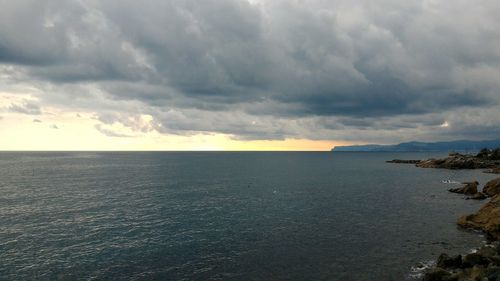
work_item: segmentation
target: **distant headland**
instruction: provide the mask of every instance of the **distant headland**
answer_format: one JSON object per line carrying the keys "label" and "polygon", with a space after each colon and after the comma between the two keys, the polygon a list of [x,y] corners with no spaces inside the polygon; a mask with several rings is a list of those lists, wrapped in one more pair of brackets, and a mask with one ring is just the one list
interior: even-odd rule
{"label": "distant headland", "polygon": [[408,142],[392,145],[386,145],[370,144],[364,145],[342,146],[335,146],[331,151],[338,152],[447,152],[451,151],[460,152],[477,152],[484,148],[492,149],[495,148],[500,147],[500,139],[495,140],[484,140],[480,141],[462,140],[443,142],[417,142],[419,141]]}

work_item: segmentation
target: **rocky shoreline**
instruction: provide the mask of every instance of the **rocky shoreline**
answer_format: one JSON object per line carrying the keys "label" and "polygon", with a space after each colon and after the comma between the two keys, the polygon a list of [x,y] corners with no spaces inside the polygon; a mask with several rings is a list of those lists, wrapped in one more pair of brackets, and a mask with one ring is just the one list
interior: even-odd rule
{"label": "rocky shoreline", "polygon": [[470,229],[479,230],[486,234],[489,243],[476,251],[463,256],[459,255],[451,257],[446,254],[442,254],[438,257],[436,266],[425,273],[424,281],[464,281],[469,280],[488,281],[492,281],[500,280],[500,177],[486,183],[483,188],[482,193],[477,191],[478,182],[474,182],[464,183],[464,187],[448,190],[451,192],[474,195],[481,194],[482,198],[492,198],[479,211],[474,214],[461,216],[456,224],[465,229]]}
{"label": "rocky shoreline", "polygon": [[[465,255],[459,255],[451,257],[444,253],[438,257],[436,266],[426,271],[423,281],[500,281],[500,177],[486,183],[481,191],[478,190],[479,183],[475,181],[471,182],[464,182],[462,187],[449,189],[450,192],[468,195],[467,199],[482,200],[492,198],[474,214],[461,216],[456,223],[462,228],[482,231],[486,236],[489,243],[473,252]],[[490,150],[484,149],[476,155],[467,155],[456,153],[450,153],[448,157],[443,159],[413,160],[407,160],[395,159],[387,162],[391,163],[414,164],[418,167],[425,168],[468,169],[491,169],[484,172],[500,174],[500,149]]]}
{"label": "rocky shoreline", "polygon": [[447,158],[439,159],[434,159],[434,158],[423,160],[409,160],[395,159],[385,162],[391,163],[414,164],[418,167],[425,168],[459,169],[489,169],[484,172],[491,173],[500,174],[500,149],[491,150],[484,149],[476,155],[455,153],[450,153]]}

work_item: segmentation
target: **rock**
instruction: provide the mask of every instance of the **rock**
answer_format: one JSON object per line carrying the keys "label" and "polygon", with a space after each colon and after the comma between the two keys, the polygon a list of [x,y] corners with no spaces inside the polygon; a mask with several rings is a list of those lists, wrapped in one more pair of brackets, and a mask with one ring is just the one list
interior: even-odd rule
{"label": "rock", "polygon": [[451,257],[446,254],[443,253],[438,257],[437,266],[443,268],[457,268],[461,267],[462,263],[462,259],[461,255],[456,255],[458,256]]}
{"label": "rock", "polygon": [[497,253],[496,249],[492,247],[483,246],[476,252],[480,255],[485,258],[489,258],[488,259],[496,255]]}
{"label": "rock", "polygon": [[470,253],[472,254],[467,254],[462,260],[462,267],[465,268],[469,267],[473,267],[477,265],[484,265],[488,264],[488,260],[478,253]]}
{"label": "rock", "polygon": [[473,267],[471,272],[470,275],[470,279],[468,280],[475,280],[482,281],[486,276],[486,271],[484,267],[479,265],[477,265]]}
{"label": "rock", "polygon": [[443,159],[431,159],[419,161],[416,165],[417,167],[428,168],[435,168],[458,169],[466,169],[489,168],[494,168],[498,166],[498,161],[487,158],[483,158],[472,155],[465,155],[457,153],[450,153],[448,157]]}
{"label": "rock", "polygon": [[499,255],[495,255],[491,257],[489,257],[489,259],[492,263],[493,264],[497,266],[500,266],[500,257]]}
{"label": "rock", "polygon": [[493,267],[488,267],[485,272],[485,276],[486,276],[488,280],[500,280],[500,267],[495,267],[491,266]]}
{"label": "rock", "polygon": [[460,217],[458,225],[465,228],[469,228],[476,229],[484,231],[487,235],[489,239],[498,240],[500,239],[500,195],[495,195],[492,199],[481,208],[477,213]]}
{"label": "rock", "polygon": [[497,178],[486,183],[484,187],[483,188],[483,193],[487,194],[489,196],[494,196],[498,194],[500,194],[500,178]]}
{"label": "rock", "polygon": [[420,162],[420,160],[408,160],[396,159],[392,159],[394,160],[385,161],[388,163],[394,163],[411,164],[416,164]]}
{"label": "rock", "polygon": [[483,200],[487,198],[487,196],[481,192],[478,192],[474,194],[470,197],[466,198],[467,200],[471,199],[476,200]]}
{"label": "rock", "polygon": [[449,189],[450,192],[462,194],[471,195],[478,193],[477,188],[479,183],[476,181],[474,182],[463,182],[464,186],[460,188]]}
{"label": "rock", "polygon": [[435,268],[425,273],[423,281],[439,281],[450,280],[447,278],[453,275],[449,272],[441,268]]}

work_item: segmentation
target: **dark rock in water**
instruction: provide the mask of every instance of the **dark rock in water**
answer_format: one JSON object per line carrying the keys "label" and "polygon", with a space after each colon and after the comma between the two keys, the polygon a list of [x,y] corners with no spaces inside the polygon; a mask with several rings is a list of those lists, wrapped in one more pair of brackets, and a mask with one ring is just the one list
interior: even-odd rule
{"label": "dark rock in water", "polygon": [[476,195],[474,194],[478,193],[477,188],[479,183],[476,181],[474,182],[463,182],[464,186],[460,188],[457,188],[449,189],[450,192],[462,194],[471,195]]}
{"label": "dark rock in water", "polygon": [[499,178],[492,180],[485,184],[485,185],[483,188],[483,193],[487,194],[489,196],[494,196],[498,194],[500,194],[500,178]]}
{"label": "dark rock in water", "polygon": [[487,198],[487,197],[484,193],[480,192],[478,192],[474,194],[470,197],[465,198],[468,200],[470,199],[477,200],[483,200]]}
{"label": "dark rock in water", "polygon": [[462,263],[462,259],[461,255],[456,255],[458,256],[451,257],[446,254],[443,253],[438,257],[437,266],[441,268],[457,268],[461,267]]}
{"label": "dark rock in water", "polygon": [[435,268],[427,272],[424,277],[424,281],[437,281],[450,280],[447,278],[453,275],[449,272],[443,269],[438,267],[439,268]]}
{"label": "dark rock in water", "polygon": [[411,164],[416,164],[420,162],[422,160],[408,160],[396,159],[392,159],[394,160],[385,161],[388,163],[394,163]]}

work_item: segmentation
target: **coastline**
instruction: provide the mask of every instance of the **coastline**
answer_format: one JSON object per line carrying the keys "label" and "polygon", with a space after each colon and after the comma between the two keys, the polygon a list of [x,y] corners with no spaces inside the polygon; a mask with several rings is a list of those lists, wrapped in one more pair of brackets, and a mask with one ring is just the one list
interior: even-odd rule
{"label": "coastline", "polygon": [[[489,181],[483,185],[482,191],[478,191],[479,181],[463,182],[460,188],[449,189],[448,192],[468,195],[465,199],[482,200],[489,199],[475,214],[462,215],[458,218],[457,225],[464,230],[482,231],[487,239],[486,245],[478,246],[473,252],[450,256],[445,253],[440,254],[436,261],[435,266],[429,267],[424,271],[422,281],[457,281],[476,280],[483,281],[500,280],[500,177]],[[447,158],[440,159],[412,160],[393,159],[385,162],[401,164],[411,164],[421,168],[466,169],[487,169],[482,172],[500,174],[500,164],[499,149],[494,150],[483,150],[476,155],[454,153],[450,153]]]}

